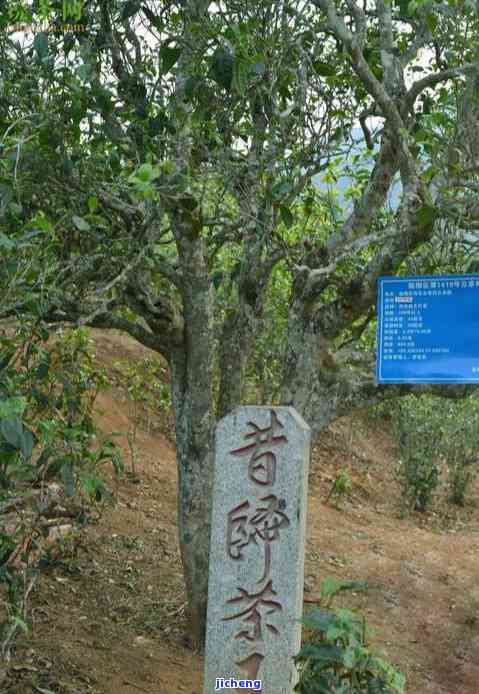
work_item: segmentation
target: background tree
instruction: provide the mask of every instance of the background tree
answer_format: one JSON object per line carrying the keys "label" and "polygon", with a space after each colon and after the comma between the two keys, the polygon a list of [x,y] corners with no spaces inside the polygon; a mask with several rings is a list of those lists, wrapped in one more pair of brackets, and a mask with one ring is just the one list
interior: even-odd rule
{"label": "background tree", "polygon": [[[259,357],[263,373],[278,380],[278,401],[298,408],[317,435],[334,419],[360,406],[409,391],[405,386],[382,388],[374,384],[371,352],[378,275],[444,268],[444,259],[458,271],[470,266],[477,218],[478,20],[476,5],[469,2],[336,2],[332,0],[236,2],[185,0],[161,3],[86,1],[80,21],[88,30],[16,37],[7,12],[2,17],[0,129],[1,137],[0,279],[4,287],[2,317],[33,314],[39,322],[65,322],[123,330],[165,357],[170,366],[179,476],[178,519],[192,640],[201,644],[205,621],[214,430],[217,419],[243,401],[246,377]],[[350,163],[357,156],[352,207],[331,201],[312,184],[318,174],[334,179],[340,159]],[[352,144],[360,126],[373,166],[367,169]],[[399,180],[402,188],[397,209],[388,208],[388,193]],[[62,24],[60,3],[52,2],[54,23]],[[285,328],[279,340],[270,322],[276,320]],[[447,394],[467,392],[449,388]]]}

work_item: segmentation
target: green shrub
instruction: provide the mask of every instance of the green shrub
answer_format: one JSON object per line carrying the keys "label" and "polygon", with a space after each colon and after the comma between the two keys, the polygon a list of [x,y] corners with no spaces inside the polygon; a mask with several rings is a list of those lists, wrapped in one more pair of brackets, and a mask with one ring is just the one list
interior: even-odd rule
{"label": "green shrub", "polygon": [[136,470],[136,463],[138,455],[137,446],[137,436],[140,417],[140,410],[144,410],[146,417],[146,427],[149,434],[151,429],[150,411],[157,411],[170,412],[172,407],[170,386],[165,377],[166,369],[159,357],[148,357],[133,363],[126,361],[116,361],[113,365],[115,369],[114,382],[127,396],[129,404],[132,423],[131,429],[127,432],[127,438],[130,450],[131,469],[129,473],[133,480],[138,481]]}
{"label": "green shrub", "polygon": [[406,398],[397,405],[396,415],[394,419],[395,427],[395,432],[399,446],[399,455],[398,474],[402,487],[402,495],[407,506],[422,512],[429,506],[440,479],[440,471],[439,458],[440,452],[439,443],[441,439],[441,420],[439,410],[434,406],[435,402],[430,398]]}
{"label": "green shrub", "polygon": [[333,483],[326,499],[326,504],[332,497],[341,498],[350,495],[353,487],[353,484],[351,478],[347,469],[343,469],[339,471],[339,472]]}
{"label": "green shrub", "polygon": [[476,471],[464,461],[448,461],[448,466],[450,475],[449,480],[449,485],[450,489],[449,500],[454,504],[461,506],[465,506],[465,499],[466,491],[469,487],[476,473]]}
{"label": "green shrub", "polygon": [[435,461],[424,454],[424,451],[403,452],[399,465],[399,470],[401,478],[403,491],[403,497],[408,505],[412,505],[416,511],[424,512],[430,504],[439,482],[439,468]]}
{"label": "green shrub", "polygon": [[112,463],[116,474],[124,469],[120,453],[110,438],[98,442],[93,421],[93,406],[98,392],[106,383],[106,375],[96,364],[87,329],[79,329],[58,333],[53,343],[46,345],[51,335],[47,326],[36,320],[33,325],[21,324],[8,334],[0,332],[0,512],[10,511],[7,532],[0,527],[0,586],[5,594],[6,621],[0,627],[0,656],[8,660],[15,634],[27,625],[28,597],[38,576],[39,558],[44,550],[42,543],[42,513],[48,509],[43,507],[42,493],[49,480],[59,480],[63,485],[66,499],[80,498],[83,508],[112,498],[100,472],[103,463]]}
{"label": "green shrub", "polygon": [[439,484],[441,468],[445,466],[448,473],[449,501],[455,504],[464,505],[467,491],[476,475],[478,467],[478,458],[476,452],[479,445],[479,400],[474,396],[455,403],[445,399],[422,396],[422,397],[406,397],[392,407],[395,434],[398,442],[400,459],[398,469],[405,501],[419,511],[423,511],[427,509]]}
{"label": "green shrub", "polygon": [[[312,631],[312,637],[304,644],[295,660],[300,672],[300,679],[294,690],[300,694],[390,694],[404,692],[405,677],[390,664],[372,653],[366,644],[366,626],[364,618],[350,610],[341,608],[321,607],[313,610],[303,619],[303,623]],[[325,604],[330,605],[331,599],[340,591],[346,589],[356,589],[362,586],[356,582],[346,583],[329,579],[323,583],[322,596],[326,597]]]}
{"label": "green shrub", "polygon": [[441,452],[446,462],[448,473],[449,501],[464,507],[466,494],[477,473],[479,458],[477,451],[479,444],[479,406],[477,398],[468,398],[467,400],[450,405],[443,419],[443,435],[441,447]]}

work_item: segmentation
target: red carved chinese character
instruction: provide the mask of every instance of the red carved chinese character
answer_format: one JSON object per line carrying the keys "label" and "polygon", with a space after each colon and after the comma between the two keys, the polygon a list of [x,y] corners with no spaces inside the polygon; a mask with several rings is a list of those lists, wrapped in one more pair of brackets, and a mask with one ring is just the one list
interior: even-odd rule
{"label": "red carved chinese character", "polygon": [[279,532],[281,528],[289,526],[290,522],[283,510],[286,506],[285,499],[279,499],[274,495],[268,495],[259,500],[263,502],[268,502],[266,506],[258,507],[250,516],[249,512],[250,504],[248,500],[237,506],[228,513],[227,530],[227,551],[229,556],[235,560],[243,558],[242,549],[252,542],[258,545],[258,538],[263,542],[265,559],[263,576],[257,583],[262,583],[270,575],[271,565],[271,543],[279,538]]}
{"label": "red carved chinese character", "polygon": [[234,559],[243,559],[242,548],[248,545],[251,540],[255,541],[250,530],[248,530],[248,510],[250,507],[249,501],[245,501],[234,508],[228,513],[227,528],[227,551],[230,557]]}
{"label": "red carved chinese character", "polygon": [[289,526],[290,522],[286,515],[282,510],[286,507],[286,503],[284,499],[279,500],[275,495],[270,495],[260,499],[268,503],[267,507],[258,508],[256,513],[252,518],[250,522],[256,529],[256,534],[264,541],[265,562],[263,575],[257,583],[262,583],[270,575],[271,567],[271,543],[279,538],[279,532],[281,528]]}
{"label": "red carved chinese character", "polygon": [[[257,593],[250,594],[245,589],[238,587],[239,595],[227,601],[227,604],[236,604],[245,603],[246,607],[241,611],[228,617],[224,617],[222,621],[228,621],[237,619],[241,619],[248,627],[235,633],[234,639],[243,639],[251,642],[263,640],[263,631],[262,624],[263,616],[259,608],[266,609],[265,616],[278,611],[282,611],[282,606],[279,601],[272,598],[277,595],[272,586],[271,580]],[[266,622],[265,627],[277,636],[279,630],[270,623]]]}
{"label": "red carved chinese character", "polygon": [[271,409],[271,424],[263,429],[253,422],[248,422],[249,427],[250,425],[255,430],[245,435],[245,439],[254,438],[253,442],[246,445],[238,449],[231,451],[231,455],[240,456],[250,455],[248,473],[250,480],[258,484],[268,486],[274,484],[276,476],[276,456],[270,451],[260,449],[287,442],[286,436],[282,435],[275,435],[277,430],[284,428],[280,421],[279,421],[275,412]]}
{"label": "red carved chinese character", "polygon": [[263,660],[264,660],[264,655],[260,653],[253,652],[246,658],[240,661],[235,661],[246,675],[247,679],[257,679],[259,669]]}

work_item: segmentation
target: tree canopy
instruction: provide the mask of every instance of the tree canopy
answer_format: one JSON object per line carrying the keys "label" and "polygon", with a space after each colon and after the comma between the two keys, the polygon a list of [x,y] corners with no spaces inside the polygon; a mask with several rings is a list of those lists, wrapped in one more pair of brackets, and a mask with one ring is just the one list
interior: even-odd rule
{"label": "tree canopy", "polygon": [[[36,321],[71,323],[123,330],[165,357],[170,365],[180,479],[180,539],[195,640],[201,641],[205,609],[214,423],[243,400],[249,371],[277,382],[277,401],[297,407],[317,434],[338,415],[385,396],[385,389],[374,385],[372,365],[377,277],[384,274],[471,270],[477,261],[479,118],[478,4],[467,1],[306,0],[127,2],[93,0],[81,3],[81,18],[64,16],[62,2],[49,2],[51,26],[59,31],[17,32],[12,24],[16,2],[1,14],[0,61],[0,282],[3,292],[0,317],[31,315]],[[351,178],[346,202],[317,186],[318,176],[331,185],[344,172]],[[400,183],[397,207],[388,205],[389,191]],[[39,8],[31,11],[31,23],[39,19]],[[409,390],[389,387],[388,396]]]}

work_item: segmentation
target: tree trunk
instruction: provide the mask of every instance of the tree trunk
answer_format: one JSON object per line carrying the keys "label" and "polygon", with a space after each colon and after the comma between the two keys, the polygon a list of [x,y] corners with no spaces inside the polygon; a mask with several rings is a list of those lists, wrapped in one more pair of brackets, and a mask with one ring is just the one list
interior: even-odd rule
{"label": "tree trunk", "polygon": [[337,417],[340,404],[340,385],[337,380],[337,372],[333,357],[328,351],[327,342],[319,333],[319,327],[313,311],[305,307],[304,299],[298,294],[291,304],[289,318],[286,355],[280,395],[281,404],[293,406],[311,427],[313,435],[317,436]]}
{"label": "tree trunk", "polygon": [[242,400],[246,368],[256,338],[260,330],[261,320],[257,313],[246,301],[242,301],[239,307],[226,318],[221,338],[220,353],[220,387],[218,399],[218,418],[222,418],[240,404]]}
{"label": "tree trunk", "polygon": [[172,376],[172,401],[175,417],[178,478],[178,518],[179,540],[186,590],[190,641],[194,648],[201,649],[205,636],[212,485],[213,480],[215,412],[213,390],[214,335],[213,330],[213,295],[205,261],[205,256],[202,239],[185,226],[177,223],[176,230],[178,250],[181,257],[184,278],[181,287],[184,319],[183,344],[172,350],[170,361]]}
{"label": "tree trunk", "polygon": [[214,428],[211,409],[202,407],[195,398],[195,394],[185,379],[187,360],[183,351],[173,354],[171,362],[173,403],[176,431],[176,454],[178,474],[178,485],[177,506],[179,541],[184,576],[187,604],[188,628],[188,640],[193,648],[200,650],[203,646],[206,623],[206,614],[208,583],[208,564],[210,533],[210,519],[214,456]]}

